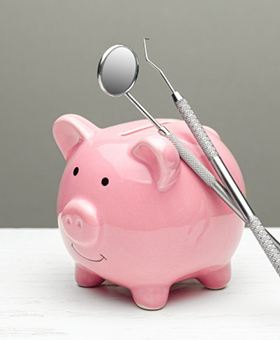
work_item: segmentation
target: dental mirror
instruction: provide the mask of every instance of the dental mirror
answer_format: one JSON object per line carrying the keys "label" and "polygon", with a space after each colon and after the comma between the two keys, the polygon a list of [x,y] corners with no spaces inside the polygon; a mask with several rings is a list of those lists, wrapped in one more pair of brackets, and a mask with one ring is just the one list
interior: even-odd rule
{"label": "dental mirror", "polygon": [[139,65],[137,57],[134,51],[123,45],[114,45],[105,52],[101,58],[98,65],[97,76],[100,87],[105,93],[111,96],[119,96],[124,95],[135,105],[138,110],[156,126],[161,133],[165,134],[167,133],[166,128],[159,123],[129,92],[137,79],[139,69]]}
{"label": "dental mirror", "polygon": [[100,86],[105,93],[112,96],[120,96],[124,94],[130,90],[134,84],[137,78],[139,69],[139,65],[137,57],[133,51],[126,47],[122,45],[115,45],[108,49],[103,55],[99,63],[98,68],[98,81]]}

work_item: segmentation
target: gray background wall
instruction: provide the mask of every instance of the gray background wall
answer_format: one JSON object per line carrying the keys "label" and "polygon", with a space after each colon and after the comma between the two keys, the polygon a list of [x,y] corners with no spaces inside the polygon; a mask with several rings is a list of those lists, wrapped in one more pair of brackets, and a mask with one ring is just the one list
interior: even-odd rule
{"label": "gray background wall", "polygon": [[176,113],[166,88],[156,72],[152,72],[143,60],[142,37],[147,36],[151,37],[150,52],[155,60],[167,70],[169,77],[187,98],[199,114],[202,121],[216,129],[236,156],[244,173],[250,200],[267,225],[280,226],[279,211],[280,187],[278,177],[280,166],[279,146],[280,142],[279,130],[280,46],[280,2],[268,0],[202,1],[139,1],[109,0],[105,1],[67,0],[0,0],[0,227],[45,227],[56,226],[55,206],[57,186],[65,164],[52,138],[51,127],[53,122],[60,114],[68,112],[80,113],[101,127],[143,117],[123,98],[109,98],[99,90],[96,80],[96,66],[102,53],[112,44],[123,43],[135,49],[140,56],[141,74],[133,93],[158,117],[175,117]]}

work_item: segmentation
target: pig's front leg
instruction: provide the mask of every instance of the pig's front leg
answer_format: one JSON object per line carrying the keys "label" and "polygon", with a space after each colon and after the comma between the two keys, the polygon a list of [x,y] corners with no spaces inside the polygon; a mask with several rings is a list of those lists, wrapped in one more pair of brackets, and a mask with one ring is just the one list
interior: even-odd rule
{"label": "pig's front leg", "polygon": [[79,264],[76,264],[75,269],[75,279],[78,285],[82,287],[94,287],[99,285],[105,280],[93,272],[87,269]]}
{"label": "pig's front leg", "polygon": [[167,301],[169,293],[169,286],[159,285],[152,285],[148,286],[143,286],[135,287],[131,289],[134,301],[140,308],[150,310],[156,310],[160,309],[164,307]]}
{"label": "pig's front leg", "polygon": [[225,288],[229,281],[230,281],[231,275],[231,267],[230,263],[226,265],[212,271],[210,271],[204,274],[203,273],[196,278],[207,288],[210,289],[220,289]]}

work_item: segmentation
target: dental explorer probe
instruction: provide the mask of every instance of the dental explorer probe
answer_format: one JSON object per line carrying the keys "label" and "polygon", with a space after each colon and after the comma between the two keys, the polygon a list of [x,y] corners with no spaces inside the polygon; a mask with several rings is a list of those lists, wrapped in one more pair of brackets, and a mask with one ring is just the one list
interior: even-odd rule
{"label": "dental explorer probe", "polygon": [[193,110],[191,108],[186,99],[181,96],[179,92],[175,90],[165,75],[161,68],[151,61],[148,56],[146,42],[149,38],[144,38],[144,48],[146,61],[155,68],[159,72],[171,91],[173,100],[178,110],[195,137],[200,146],[213,166],[215,170],[221,179],[233,200],[238,207],[247,223],[248,226],[251,230],[266,254],[271,263],[280,277],[280,244],[265,228],[260,220],[255,214],[230,173],[212,142]]}

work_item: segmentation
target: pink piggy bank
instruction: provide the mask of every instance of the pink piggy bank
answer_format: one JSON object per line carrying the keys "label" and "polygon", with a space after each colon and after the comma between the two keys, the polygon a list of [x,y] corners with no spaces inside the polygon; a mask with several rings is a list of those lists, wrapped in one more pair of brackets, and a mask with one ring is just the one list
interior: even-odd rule
{"label": "pink piggy bank", "polygon": [[[230,261],[241,237],[244,224],[197,176],[180,158],[175,148],[168,139],[160,135],[154,127],[146,120],[135,121],[106,128],[99,128],[81,116],[69,114],[56,119],[53,128],[54,138],[66,161],[66,167],[60,184],[57,209],[58,213],[58,222],[66,248],[76,262],[75,279],[81,287],[91,287],[98,286],[106,279],[130,289],[135,303],[140,307],[146,309],[160,309],[166,304],[171,284],[189,278],[194,278],[210,289],[219,289],[226,286],[231,276]],[[166,119],[158,120],[178,136],[193,153],[212,171],[211,166],[183,121]],[[211,138],[240,187],[244,192],[244,184],[238,164],[214,130],[206,127]]]}

